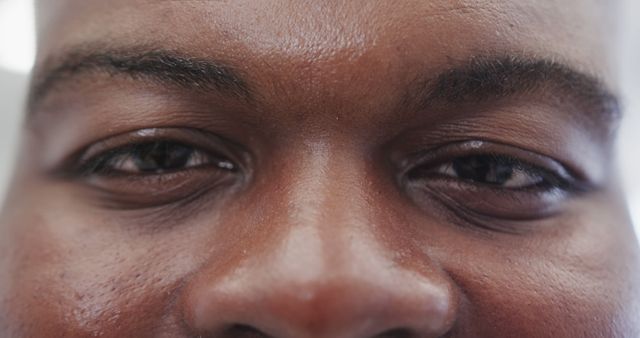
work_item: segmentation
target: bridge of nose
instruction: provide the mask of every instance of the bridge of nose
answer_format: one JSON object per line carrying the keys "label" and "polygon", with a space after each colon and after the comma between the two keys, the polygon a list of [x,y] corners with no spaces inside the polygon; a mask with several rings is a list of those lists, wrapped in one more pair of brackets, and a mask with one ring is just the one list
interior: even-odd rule
{"label": "bridge of nose", "polygon": [[[354,331],[364,337],[369,332],[384,332],[386,327],[441,327],[450,313],[451,299],[446,281],[436,272],[429,277],[396,262],[394,248],[376,230],[385,224],[376,224],[371,197],[373,186],[368,180],[364,163],[357,163],[344,149],[337,150],[325,144],[309,144],[306,152],[297,155],[299,163],[287,164],[282,178],[268,184],[279,184],[284,194],[268,208],[275,210],[264,223],[255,226],[273,231],[266,243],[248,250],[241,264],[214,279],[200,278],[190,288],[189,310],[194,326],[208,330],[218,330],[221,325],[244,325],[258,328],[265,333],[285,337],[325,336],[330,337],[353,337]],[[380,318],[394,318],[390,324]],[[274,200],[264,198],[265,204]],[[211,257],[213,266],[216,258]]]}

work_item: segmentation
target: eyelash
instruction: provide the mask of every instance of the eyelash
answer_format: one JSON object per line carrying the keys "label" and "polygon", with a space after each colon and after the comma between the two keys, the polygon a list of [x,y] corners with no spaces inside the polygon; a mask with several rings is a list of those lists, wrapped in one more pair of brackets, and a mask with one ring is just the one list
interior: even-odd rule
{"label": "eyelash", "polygon": [[[408,180],[416,180],[432,178],[436,178],[456,180],[465,183],[478,185],[496,189],[511,190],[543,190],[558,189],[567,190],[571,188],[570,178],[565,174],[554,173],[553,171],[529,163],[515,157],[496,153],[477,153],[479,154],[465,155],[453,158],[433,164],[421,164],[410,170],[407,174]],[[495,165],[502,166],[510,166],[514,171],[518,171],[530,177],[537,177],[541,179],[541,182],[521,187],[502,187],[498,184],[475,182],[471,179],[456,178],[441,172],[448,167],[449,171],[454,167],[453,163],[457,160],[476,157],[477,158],[485,157],[491,159]]]}
{"label": "eyelash", "polygon": [[[442,207],[463,224],[470,224],[489,229],[509,232],[520,228],[520,221],[532,221],[554,216],[565,210],[565,202],[595,188],[581,172],[548,156],[519,148],[515,146],[486,141],[475,140],[454,143],[411,154],[396,162],[399,170],[398,183],[418,207],[430,213],[438,206]],[[463,165],[457,173],[454,167],[454,161],[461,161]]]}
{"label": "eyelash", "polygon": [[251,170],[249,154],[240,145],[213,134],[195,129],[179,128],[157,128],[140,130],[118,135],[95,143],[77,152],[66,160],[56,173],[59,177],[76,182],[96,196],[95,201],[100,207],[122,210],[143,210],[151,208],[190,204],[203,196],[217,198],[237,190],[249,177]]}
{"label": "eyelash", "polygon": [[237,171],[237,165],[223,156],[209,152],[198,147],[167,139],[156,140],[143,142],[126,145],[102,152],[85,161],[79,167],[77,171],[81,176],[89,176],[93,175],[108,176],[117,176],[121,175],[142,176],[169,174],[169,173],[208,166],[207,164],[199,165],[182,169],[177,169],[173,171],[169,171],[152,173],[128,173],[124,170],[116,170],[109,165],[122,164],[129,157],[133,157],[145,146],[164,143],[169,145],[182,147],[189,149],[201,157],[208,157],[212,166],[216,166],[221,169],[233,172]]}
{"label": "eyelash", "polygon": [[[595,188],[589,179],[579,169],[548,156],[514,146],[483,140],[471,140],[452,143],[426,150],[412,153],[398,162],[402,184],[425,184],[432,181],[455,183],[458,188],[487,189],[497,193],[526,193],[561,192],[569,194],[577,194],[587,192]],[[495,166],[509,166],[520,174],[525,175],[529,178],[538,177],[541,182],[521,187],[504,187],[494,184],[485,184],[446,175],[441,172],[437,173],[436,169],[443,166],[449,166],[449,172],[454,161],[471,157],[483,157],[493,162]]]}
{"label": "eyelash", "polygon": [[[110,150],[105,151],[81,163],[77,170],[78,175],[84,177],[88,177],[96,175],[104,177],[135,176],[160,176],[190,170],[194,170],[206,168],[213,168],[233,173],[238,172],[238,166],[232,161],[221,155],[204,150],[198,147],[178,142],[167,140],[155,140],[157,141],[146,142],[127,145]],[[178,146],[191,151],[189,156],[194,157],[203,163],[189,166],[186,162],[184,168],[146,172],[142,170],[138,172],[129,171],[115,168],[129,162],[135,162],[135,156],[140,155],[139,153],[143,147],[161,143],[165,143],[174,146]]]}

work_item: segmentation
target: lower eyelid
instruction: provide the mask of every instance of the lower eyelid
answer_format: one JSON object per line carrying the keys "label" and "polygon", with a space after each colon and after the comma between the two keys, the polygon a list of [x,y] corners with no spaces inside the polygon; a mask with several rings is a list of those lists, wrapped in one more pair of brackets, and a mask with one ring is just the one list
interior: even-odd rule
{"label": "lower eyelid", "polygon": [[425,182],[415,182],[408,183],[409,192],[419,207],[430,208],[430,202],[424,202],[426,198],[438,201],[458,214],[465,214],[475,221],[482,217],[488,220],[501,220],[510,221],[542,219],[556,215],[562,211],[563,201],[571,197],[571,193],[559,188],[534,186],[529,188],[517,189],[507,189],[488,185],[474,184],[452,178],[443,178]]}
{"label": "lower eyelid", "polygon": [[241,176],[230,171],[214,170],[198,167],[179,171],[156,174],[120,174],[95,176],[88,181],[88,191],[96,195],[96,201],[102,206],[117,209],[143,209],[171,204],[193,199],[197,196],[218,190],[222,192],[227,191],[226,187],[230,187],[241,181]]}

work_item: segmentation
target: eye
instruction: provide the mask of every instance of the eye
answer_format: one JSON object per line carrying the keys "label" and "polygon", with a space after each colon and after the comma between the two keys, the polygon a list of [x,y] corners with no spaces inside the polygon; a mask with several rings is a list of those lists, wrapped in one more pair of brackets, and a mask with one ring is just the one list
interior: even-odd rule
{"label": "eye", "polygon": [[230,161],[219,156],[213,155],[192,146],[170,141],[156,141],[136,145],[126,146],[108,153],[96,161],[90,170],[95,173],[106,174],[160,174],[174,172],[194,168],[208,166],[214,166],[220,169],[232,171],[236,169],[235,165]]}
{"label": "eye", "polygon": [[474,155],[470,156],[459,157],[438,166],[432,169],[434,173],[444,176],[469,182],[488,185],[510,189],[518,189],[532,187],[547,184],[551,184],[557,182],[555,178],[544,170],[526,164],[516,159],[503,156],[489,155]]}
{"label": "eye", "polygon": [[560,163],[549,157],[511,146],[486,142],[473,141],[449,145],[430,151],[423,152],[405,162],[407,166],[403,181],[410,195],[419,206],[430,208],[433,204],[430,200],[437,200],[468,220],[490,219],[497,220],[529,220],[549,217],[562,210],[564,203],[583,189],[583,184]]}
{"label": "eye", "polygon": [[195,129],[183,128],[160,128],[156,129],[144,129],[111,137],[94,143],[71,156],[62,167],[63,176],[75,184],[92,192],[100,206],[121,209],[137,209],[164,205],[182,201],[195,201],[204,196],[215,197],[222,196],[244,182],[247,177],[250,160],[248,154],[240,145],[213,134]]}

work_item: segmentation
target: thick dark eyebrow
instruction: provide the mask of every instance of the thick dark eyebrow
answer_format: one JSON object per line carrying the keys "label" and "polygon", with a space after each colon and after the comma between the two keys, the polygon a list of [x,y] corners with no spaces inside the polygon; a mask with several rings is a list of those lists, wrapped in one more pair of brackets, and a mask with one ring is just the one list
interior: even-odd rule
{"label": "thick dark eyebrow", "polygon": [[449,105],[474,104],[527,95],[537,95],[542,100],[553,100],[553,103],[565,104],[569,102],[583,111],[593,112],[599,122],[608,122],[620,120],[621,114],[619,98],[597,77],[560,62],[542,58],[509,56],[499,57],[490,56],[488,57],[475,57],[466,62],[451,68],[434,77],[422,82],[417,91],[411,97],[420,97],[417,101],[419,106]]}
{"label": "thick dark eyebrow", "polygon": [[178,52],[160,49],[128,48],[113,49],[90,47],[79,47],[67,51],[57,56],[48,58],[34,73],[28,103],[29,108],[33,107],[55,87],[63,82],[88,73],[101,73],[113,76],[125,76],[135,79],[160,82],[164,84],[199,90],[214,90],[227,93],[247,100],[251,95],[249,88],[238,71],[223,63],[208,59],[202,59],[184,55]]}
{"label": "thick dark eyebrow", "polygon": [[[476,56],[466,62],[458,63],[435,76],[429,76],[423,81],[416,81],[419,85],[410,92],[408,100],[412,106],[417,102],[418,108],[439,105],[455,106],[499,100],[521,95],[545,93],[545,98],[563,102],[570,100],[585,111],[594,112],[598,122],[608,122],[620,120],[621,114],[619,100],[613,92],[596,76],[578,70],[566,64],[548,58],[508,56]],[[215,60],[197,58],[169,50],[139,47],[131,48],[111,48],[86,46],[72,49],[48,60],[34,72],[28,103],[29,111],[56,86],[65,81],[89,72],[105,73],[109,75],[156,81],[189,89],[204,90],[214,89],[244,99],[251,99],[251,91],[239,72],[231,67]]]}

